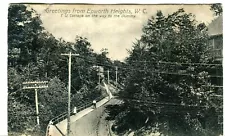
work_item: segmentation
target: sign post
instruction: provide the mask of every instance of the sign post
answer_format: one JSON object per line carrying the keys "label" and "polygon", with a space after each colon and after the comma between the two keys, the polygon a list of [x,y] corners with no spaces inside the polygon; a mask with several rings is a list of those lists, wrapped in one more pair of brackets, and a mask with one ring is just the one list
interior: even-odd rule
{"label": "sign post", "polygon": [[34,89],[35,91],[35,98],[36,112],[37,121],[37,125],[40,126],[39,117],[38,101],[38,94],[37,90],[38,91],[37,89],[46,88],[48,87],[47,83],[49,82],[47,81],[35,81],[33,82],[25,82],[21,83],[23,84],[23,89]]}

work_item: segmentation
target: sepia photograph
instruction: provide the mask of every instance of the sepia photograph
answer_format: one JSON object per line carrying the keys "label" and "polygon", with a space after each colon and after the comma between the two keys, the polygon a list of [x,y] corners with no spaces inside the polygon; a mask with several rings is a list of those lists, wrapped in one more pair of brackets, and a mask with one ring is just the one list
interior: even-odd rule
{"label": "sepia photograph", "polygon": [[9,136],[223,136],[223,5],[220,3],[198,4],[96,4],[64,3],[57,4],[47,3],[9,3],[8,8],[8,16],[7,36],[8,48],[7,61],[8,99],[7,103],[8,117],[7,127]]}

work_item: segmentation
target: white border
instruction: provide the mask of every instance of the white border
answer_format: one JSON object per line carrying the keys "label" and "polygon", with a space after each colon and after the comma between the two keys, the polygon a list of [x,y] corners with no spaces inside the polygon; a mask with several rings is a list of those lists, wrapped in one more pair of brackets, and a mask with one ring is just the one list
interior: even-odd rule
{"label": "white border", "polygon": [[[0,136],[6,136],[7,134],[7,83],[7,22],[8,24],[7,19],[8,7],[9,3],[79,3],[100,4],[130,4],[128,3],[135,4],[168,4],[166,3],[175,4],[200,4],[205,3],[203,4],[216,3],[223,3],[224,6],[223,0],[191,0],[187,1],[175,0],[171,1],[165,0],[160,0],[148,2],[144,0],[107,0],[109,1],[101,0],[94,0],[96,1],[90,0],[69,0],[65,1],[61,0],[12,0],[5,1],[3,0],[0,5],[1,23],[0,21],[1,38],[0,43],[1,41],[0,48],[1,46],[0,53],[1,57],[0,58],[1,65],[0,69],[1,73],[0,80],[1,85],[0,96],[0,109],[1,107],[0,114]],[[225,83],[225,81],[222,82]],[[224,70],[223,73],[225,72]]]}
{"label": "white border", "polygon": [[125,3],[130,4],[128,3],[141,4],[159,4],[172,3],[177,4],[182,3],[189,4],[193,3],[191,4],[209,3],[221,3],[224,1],[222,0],[188,0],[190,1],[184,0],[174,0],[170,1],[168,0],[164,0],[150,1],[152,2],[145,0],[110,0],[106,1],[102,0],[65,0],[67,1],[59,0],[9,0],[11,4],[12,3],[18,3],[22,2],[29,3],[29,2],[36,3],[85,3],[102,4],[118,4]]}

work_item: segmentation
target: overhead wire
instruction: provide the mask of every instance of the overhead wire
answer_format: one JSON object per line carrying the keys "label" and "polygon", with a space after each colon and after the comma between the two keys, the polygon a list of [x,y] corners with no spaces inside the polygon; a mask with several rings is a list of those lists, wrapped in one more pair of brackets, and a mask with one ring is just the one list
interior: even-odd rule
{"label": "overhead wire", "polygon": [[[195,77],[199,75],[189,74],[185,74],[173,72],[163,72],[155,71],[147,69],[141,69],[127,68],[122,67],[118,66],[109,65],[100,63],[99,62],[95,62],[87,60],[85,60],[86,62],[98,65],[99,66],[113,67],[113,68],[117,67],[119,69],[135,71],[144,72],[149,72],[161,74],[175,75],[188,76],[193,76]],[[223,78],[223,76],[211,75],[208,76],[210,77]]]}
{"label": "overhead wire", "polygon": [[139,63],[144,63],[159,64],[166,64],[181,65],[194,65],[209,66],[222,66],[222,64],[216,63],[215,64],[211,63],[190,63],[176,62],[172,62],[160,61],[156,62],[150,61],[143,61],[139,60],[141,61],[135,60],[137,61],[128,61],[132,63],[132,62]]}
{"label": "overhead wire", "polygon": [[[89,60],[85,57],[81,56],[77,56],[77,57],[82,59],[86,62],[93,64],[97,66],[103,66],[113,68],[117,69],[116,68],[128,71],[132,71],[145,72],[149,72],[158,74],[173,75],[185,76],[198,77],[198,75],[196,74],[178,73],[178,72],[161,71],[153,70],[155,71],[146,68],[146,67],[143,69],[139,69],[135,68],[127,67],[116,66],[111,64],[103,64],[99,62],[96,62],[92,60]],[[215,64],[199,63],[184,63],[170,62],[166,62],[161,61],[157,62],[153,62],[156,64],[160,64],[158,63],[165,64],[176,65],[180,64],[187,65],[197,65],[208,66],[206,65],[211,66],[222,66],[222,64]],[[210,78],[223,78],[223,76],[213,75],[206,75]],[[220,86],[210,85],[207,87],[218,88],[223,88],[223,86]],[[136,63],[143,62],[149,62],[154,63],[151,61],[139,61]],[[101,73],[107,72],[108,71],[98,71]],[[82,68],[88,69],[89,67],[87,68],[82,66]],[[116,72],[110,70],[109,72]],[[118,70],[117,73],[120,73]]]}
{"label": "overhead wire", "polygon": [[[158,106],[169,106],[180,107],[195,108],[210,108],[210,106],[200,105],[194,104],[196,105],[192,104],[183,104],[179,103],[165,102],[159,102],[148,100],[147,99],[143,100],[143,98],[141,99],[134,98],[122,97],[118,97],[120,98],[124,99],[122,100],[134,101],[138,103],[142,103],[151,104],[153,107],[153,105]],[[220,97],[222,96],[217,96]]]}

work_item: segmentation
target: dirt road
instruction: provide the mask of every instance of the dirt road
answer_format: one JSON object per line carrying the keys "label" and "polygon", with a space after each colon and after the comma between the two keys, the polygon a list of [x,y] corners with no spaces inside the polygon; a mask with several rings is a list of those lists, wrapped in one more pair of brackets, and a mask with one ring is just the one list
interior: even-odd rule
{"label": "dirt road", "polygon": [[71,125],[71,132],[72,130],[71,136],[105,136],[109,136],[109,128],[108,123],[105,119],[105,117],[108,115],[104,112],[106,105],[111,104],[116,104],[120,102],[119,100],[115,99],[111,99],[108,103],[94,110],[90,113],[81,118],[75,122],[74,121]]}

